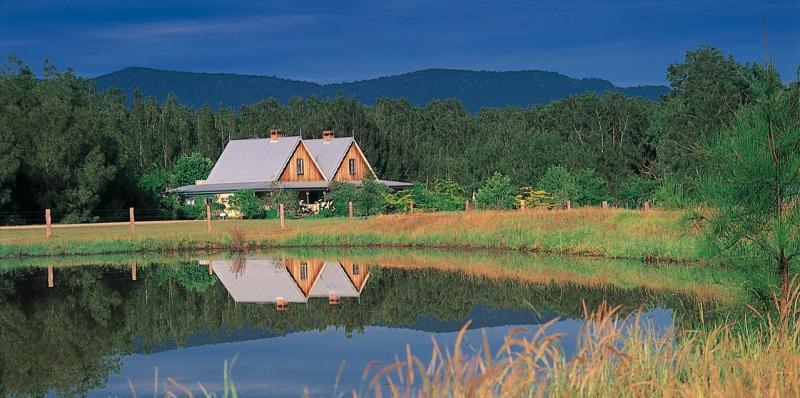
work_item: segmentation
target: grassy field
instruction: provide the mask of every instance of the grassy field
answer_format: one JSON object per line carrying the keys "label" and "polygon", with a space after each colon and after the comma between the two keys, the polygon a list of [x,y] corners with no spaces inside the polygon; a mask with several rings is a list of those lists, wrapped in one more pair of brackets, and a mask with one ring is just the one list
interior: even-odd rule
{"label": "grassy field", "polygon": [[[508,249],[523,251],[657,261],[693,261],[699,259],[698,246],[699,234],[683,217],[683,213],[657,210],[646,212],[611,209],[586,208],[567,211],[531,210],[512,212],[496,212],[444,213],[389,215],[349,221],[345,218],[287,220],[287,228],[281,231],[278,220],[213,221],[213,233],[207,234],[204,221],[177,224],[137,225],[136,236],[131,236],[127,226],[109,226],[91,225],[67,228],[53,228],[54,238],[45,239],[44,229],[0,229],[0,257],[76,254],[93,254],[150,251],[163,252],[190,250],[225,250],[233,246],[240,247],[246,242],[248,248],[295,247],[399,247]],[[242,231],[239,237],[231,231]]]}

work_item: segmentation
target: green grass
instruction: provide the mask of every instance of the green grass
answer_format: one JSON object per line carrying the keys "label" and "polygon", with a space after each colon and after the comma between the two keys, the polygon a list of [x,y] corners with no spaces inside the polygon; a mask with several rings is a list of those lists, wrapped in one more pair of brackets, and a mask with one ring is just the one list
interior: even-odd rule
{"label": "green grass", "polygon": [[29,256],[95,254],[134,252],[175,252],[191,250],[226,250],[231,244],[230,232],[235,228],[240,228],[250,248],[301,247],[379,247],[468,248],[504,249],[521,251],[673,262],[691,262],[700,260],[700,235],[685,222],[682,212],[656,211],[647,212],[587,208],[567,211],[530,210],[521,212],[500,212],[442,213],[382,216],[350,222],[345,218],[287,220],[287,229],[281,230],[277,220],[214,221],[213,233],[207,234],[204,222],[139,225],[135,236],[130,236],[128,226],[101,226],[91,225],[73,228],[54,228],[54,238],[45,239],[43,230],[0,230],[0,258]]}

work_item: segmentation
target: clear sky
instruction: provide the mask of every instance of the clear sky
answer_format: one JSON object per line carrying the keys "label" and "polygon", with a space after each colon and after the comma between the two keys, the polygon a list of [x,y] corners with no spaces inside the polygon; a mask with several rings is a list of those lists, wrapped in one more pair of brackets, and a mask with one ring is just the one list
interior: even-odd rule
{"label": "clear sky", "polygon": [[59,68],[72,67],[82,76],[94,76],[134,65],[174,70],[256,74],[323,82],[351,81],[430,68],[449,68],[483,70],[510,70],[533,69],[555,71],[574,77],[600,77],[621,85],[665,84],[666,65],[682,60],[686,51],[708,43],[744,62],[764,62],[764,19],[768,32],[768,52],[785,81],[795,80],[800,59],[800,0],[776,1],[655,1],[562,1],[558,0],[526,1],[417,0],[407,1],[310,1],[296,0],[257,2],[142,0],[129,2],[77,0],[0,0],[0,55],[14,54],[39,71],[46,56]]}

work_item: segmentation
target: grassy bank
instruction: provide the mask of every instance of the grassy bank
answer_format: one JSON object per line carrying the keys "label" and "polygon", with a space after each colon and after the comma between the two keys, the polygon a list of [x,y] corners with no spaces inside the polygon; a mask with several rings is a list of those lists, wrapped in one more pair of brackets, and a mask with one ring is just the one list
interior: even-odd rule
{"label": "grassy bank", "polygon": [[[609,209],[585,208],[568,211],[530,210],[519,212],[500,212],[442,213],[380,216],[351,222],[344,218],[287,220],[287,229],[281,230],[277,220],[214,221],[212,234],[207,234],[204,221],[177,224],[139,225],[132,237],[127,226],[105,226],[91,225],[67,228],[54,228],[54,238],[45,239],[43,230],[0,230],[0,257],[118,253],[147,251],[164,252],[191,250],[223,250],[246,243],[251,248],[298,247],[397,247],[505,249],[549,253],[660,261],[693,261],[698,259],[698,233],[682,220],[684,213],[665,211],[644,212]],[[234,229],[241,230],[244,243],[230,236]]]}
{"label": "grassy bank", "polygon": [[[337,249],[283,249],[266,252],[252,252],[248,254],[254,257],[270,256],[308,260],[334,260],[378,266],[384,268],[419,269],[434,269],[442,271],[457,272],[480,278],[509,279],[530,283],[568,285],[602,289],[608,287],[624,289],[644,289],[655,294],[663,293],[668,294],[675,293],[687,296],[698,302],[713,303],[722,306],[739,304],[748,298],[744,287],[749,283],[745,276],[733,270],[712,266],[697,267],[693,265],[673,264],[645,264],[639,261],[524,254],[514,251],[497,251],[475,250],[468,251],[401,249],[365,249],[361,248]],[[0,271],[12,271],[16,269],[53,267],[104,266],[127,268],[135,263],[140,270],[152,265],[186,265],[202,260],[210,261],[227,259],[236,255],[227,253],[214,254],[177,254],[169,255],[147,254],[117,254],[61,257],[56,260],[49,257],[28,257],[8,259],[0,259]]]}

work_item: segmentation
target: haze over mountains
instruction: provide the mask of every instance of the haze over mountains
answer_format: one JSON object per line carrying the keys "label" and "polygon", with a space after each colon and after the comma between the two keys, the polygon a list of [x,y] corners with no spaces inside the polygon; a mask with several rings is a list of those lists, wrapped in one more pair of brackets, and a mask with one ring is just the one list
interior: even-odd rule
{"label": "haze over mountains", "polygon": [[99,91],[105,91],[111,88],[122,88],[130,100],[135,89],[139,89],[146,96],[153,96],[162,102],[170,92],[175,94],[181,103],[198,108],[206,103],[215,108],[221,103],[229,107],[237,108],[242,105],[255,103],[265,98],[274,98],[285,104],[293,97],[316,96],[320,99],[334,97],[339,94],[356,97],[360,103],[373,104],[379,98],[405,98],[417,106],[422,106],[435,99],[459,98],[468,111],[474,112],[483,107],[494,107],[510,105],[523,106],[546,103],[572,94],[614,92],[654,99],[670,90],[664,86],[618,87],[608,81],[600,79],[575,79],[558,73],[532,70],[500,72],[441,69],[431,69],[360,81],[328,84],[291,80],[276,77],[219,73],[203,73],[171,71],[137,67],[130,67],[94,78]]}

